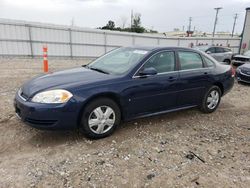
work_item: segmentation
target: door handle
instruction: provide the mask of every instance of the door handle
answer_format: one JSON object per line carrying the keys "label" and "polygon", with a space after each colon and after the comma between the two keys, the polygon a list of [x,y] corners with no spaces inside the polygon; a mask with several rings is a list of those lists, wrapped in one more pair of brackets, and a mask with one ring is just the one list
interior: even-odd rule
{"label": "door handle", "polygon": [[170,82],[174,81],[178,78],[172,76],[171,75],[168,79]]}
{"label": "door handle", "polygon": [[207,73],[209,72],[204,72],[205,75],[209,74]]}

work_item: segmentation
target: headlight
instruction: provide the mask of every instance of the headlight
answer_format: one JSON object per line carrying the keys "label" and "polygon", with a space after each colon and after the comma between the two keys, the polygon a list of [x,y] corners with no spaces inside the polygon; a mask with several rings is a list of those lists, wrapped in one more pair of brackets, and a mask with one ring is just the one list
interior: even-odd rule
{"label": "headlight", "polygon": [[56,90],[52,90],[41,92],[37,94],[33,97],[31,101],[33,102],[40,103],[65,103],[73,96],[69,91],[61,89],[54,89]]}

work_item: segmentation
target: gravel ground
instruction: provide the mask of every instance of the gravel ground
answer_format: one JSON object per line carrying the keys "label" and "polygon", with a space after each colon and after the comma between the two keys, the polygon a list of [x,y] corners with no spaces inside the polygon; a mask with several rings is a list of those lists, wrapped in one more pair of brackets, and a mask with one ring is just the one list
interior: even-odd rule
{"label": "gravel ground", "polygon": [[[15,92],[22,83],[34,76],[42,73],[42,61],[38,59],[0,59],[0,100],[0,187],[106,187],[249,187],[250,181],[250,86],[236,83],[232,91],[223,98],[217,111],[211,114],[203,114],[196,109],[192,109],[149,118],[142,119],[122,124],[111,137],[100,140],[89,140],[79,133],[75,132],[56,132],[40,131],[26,126],[15,117],[12,103]],[[87,62],[86,60],[58,60],[49,60],[51,71],[78,66]]]}

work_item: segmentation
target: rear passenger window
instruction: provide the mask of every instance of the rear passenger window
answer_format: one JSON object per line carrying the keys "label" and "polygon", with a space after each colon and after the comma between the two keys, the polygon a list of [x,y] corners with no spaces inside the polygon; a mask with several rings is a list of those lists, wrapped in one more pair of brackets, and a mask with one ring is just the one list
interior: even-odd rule
{"label": "rear passenger window", "polygon": [[190,52],[178,52],[179,60],[181,68],[181,70],[185,70],[192,69],[202,68],[203,67],[203,63],[201,57],[198,53]]}
{"label": "rear passenger window", "polygon": [[161,73],[173,71],[175,70],[175,57],[174,52],[166,51],[165,52],[161,52],[155,55],[149,59],[146,63],[143,68],[147,68],[152,67],[156,69],[157,71],[157,73]]}
{"label": "rear passenger window", "polygon": [[227,48],[224,48],[224,52],[231,52],[231,49]]}
{"label": "rear passenger window", "polygon": [[208,52],[215,53],[215,49],[216,48],[212,47],[207,50],[205,51],[207,52],[210,51]]}
{"label": "rear passenger window", "polygon": [[205,61],[207,65],[207,67],[214,67],[215,66],[214,62],[210,59],[204,56],[203,56]]}
{"label": "rear passenger window", "polygon": [[216,53],[224,53],[224,49],[219,47],[216,48]]}

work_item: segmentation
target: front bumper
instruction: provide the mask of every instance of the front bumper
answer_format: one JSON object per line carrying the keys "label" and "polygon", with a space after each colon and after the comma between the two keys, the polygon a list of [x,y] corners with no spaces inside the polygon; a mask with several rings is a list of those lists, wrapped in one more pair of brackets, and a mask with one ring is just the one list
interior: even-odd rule
{"label": "front bumper", "polygon": [[236,77],[238,81],[248,83],[250,83],[250,75],[242,73],[241,71],[237,71],[236,73]]}
{"label": "front bumper", "polygon": [[27,101],[24,101],[17,93],[14,100],[14,105],[15,111],[17,115],[22,121],[30,126],[38,129],[55,130],[69,130],[77,128],[78,122],[78,115],[80,111],[80,107],[74,99],[70,99],[67,103],[63,104],[45,104],[35,103]]}

